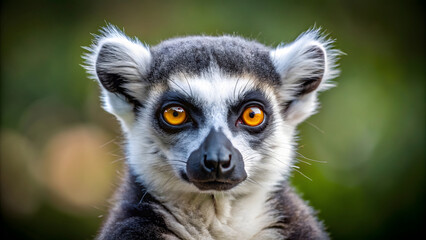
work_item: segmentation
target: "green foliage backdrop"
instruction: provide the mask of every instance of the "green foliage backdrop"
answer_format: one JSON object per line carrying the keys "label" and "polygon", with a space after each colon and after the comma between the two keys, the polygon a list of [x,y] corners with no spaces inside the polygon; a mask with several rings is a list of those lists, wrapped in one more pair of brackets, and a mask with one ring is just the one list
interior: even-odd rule
{"label": "green foliage backdrop", "polygon": [[80,64],[84,46],[91,44],[91,35],[108,22],[124,28],[128,35],[137,37],[152,46],[169,37],[196,34],[238,34],[272,46],[295,39],[300,33],[313,26],[322,27],[336,40],[336,47],[348,54],[340,60],[342,75],[336,80],[338,87],[320,95],[322,107],[319,113],[300,126],[299,169],[292,175],[292,182],[303,195],[316,208],[335,239],[404,239],[422,232],[425,221],[425,34],[424,4],[416,1],[341,1],[334,0],[302,1],[122,1],[115,0],[75,1],[44,0],[40,1],[7,1],[1,1],[1,123],[0,127],[1,229],[1,239],[90,239],[94,237],[106,213],[109,198],[117,185],[123,163],[120,145],[122,139],[114,118],[100,110],[96,83],[88,79]]}

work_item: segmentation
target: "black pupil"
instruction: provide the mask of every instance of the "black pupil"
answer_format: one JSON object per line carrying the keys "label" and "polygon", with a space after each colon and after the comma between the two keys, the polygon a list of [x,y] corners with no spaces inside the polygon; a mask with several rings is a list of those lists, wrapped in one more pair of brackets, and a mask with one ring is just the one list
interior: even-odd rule
{"label": "black pupil", "polygon": [[252,118],[256,117],[255,116],[255,115],[254,111],[253,111],[249,113],[249,117]]}
{"label": "black pupil", "polygon": [[176,111],[174,111],[173,114],[174,117],[176,117],[180,114]]}

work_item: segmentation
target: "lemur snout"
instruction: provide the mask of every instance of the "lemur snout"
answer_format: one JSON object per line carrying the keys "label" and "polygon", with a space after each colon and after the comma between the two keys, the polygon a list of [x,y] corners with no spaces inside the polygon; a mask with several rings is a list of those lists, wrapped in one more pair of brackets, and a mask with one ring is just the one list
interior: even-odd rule
{"label": "lemur snout", "polygon": [[247,175],[244,169],[244,162],[241,154],[232,144],[222,131],[216,131],[213,128],[198,149],[191,153],[187,163],[187,174],[190,182],[192,183],[201,190],[227,190],[232,188],[246,179]]}
{"label": "lemur snout", "polygon": [[228,158],[228,160],[226,154],[223,154],[224,151],[220,152],[217,154],[213,152],[208,153],[204,154],[204,159],[201,163],[205,170],[213,172],[217,171],[217,175],[225,174],[228,172],[232,171],[235,165],[231,165],[232,155],[229,151],[225,150],[225,151],[229,153]]}

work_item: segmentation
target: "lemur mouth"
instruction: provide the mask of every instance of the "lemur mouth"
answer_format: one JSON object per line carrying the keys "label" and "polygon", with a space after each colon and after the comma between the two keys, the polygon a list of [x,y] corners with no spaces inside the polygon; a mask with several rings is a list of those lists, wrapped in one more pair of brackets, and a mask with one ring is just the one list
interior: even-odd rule
{"label": "lemur mouth", "polygon": [[187,175],[184,171],[181,171],[180,175],[183,180],[189,183],[193,183],[199,190],[204,191],[210,190],[223,191],[229,190],[233,188],[238,185],[241,181],[231,182],[233,181],[223,181],[219,180],[205,181],[198,181],[190,180]]}
{"label": "lemur mouth", "polygon": [[198,189],[203,190],[213,190],[222,191],[229,190],[235,187],[239,183],[230,183],[218,181],[212,181],[208,182],[193,182],[193,183]]}

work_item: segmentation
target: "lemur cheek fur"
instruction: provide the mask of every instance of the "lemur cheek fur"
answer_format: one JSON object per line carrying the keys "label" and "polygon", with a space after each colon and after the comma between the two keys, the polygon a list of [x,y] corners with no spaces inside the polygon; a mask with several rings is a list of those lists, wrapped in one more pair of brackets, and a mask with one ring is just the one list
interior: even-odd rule
{"label": "lemur cheek fur", "polygon": [[102,29],[84,56],[85,66],[91,78],[99,82],[104,109],[116,116],[121,123],[126,139],[124,146],[126,155],[127,172],[106,221],[100,231],[97,239],[328,239],[328,235],[321,221],[317,220],[314,211],[289,187],[288,178],[294,163],[295,134],[297,125],[316,112],[318,105],[317,94],[333,86],[331,80],[339,75],[336,62],[340,52],[332,48],[332,41],[322,37],[319,30],[312,29],[302,34],[292,43],[271,48],[257,42],[234,36],[193,36],[170,39],[150,48],[135,38],[131,39],[111,24]]}

